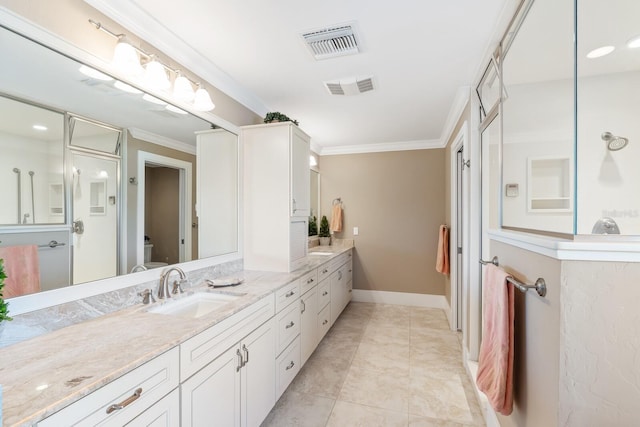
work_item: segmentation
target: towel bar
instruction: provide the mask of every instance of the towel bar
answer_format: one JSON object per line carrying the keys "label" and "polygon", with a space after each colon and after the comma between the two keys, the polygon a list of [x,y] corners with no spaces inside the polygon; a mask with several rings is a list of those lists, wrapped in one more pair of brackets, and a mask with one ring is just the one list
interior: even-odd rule
{"label": "towel bar", "polygon": [[[512,277],[507,277],[507,281],[515,286],[520,292],[525,293],[530,289],[535,289],[540,297],[545,297],[547,292],[546,283],[543,278],[538,278],[534,285],[527,285]],[[478,261],[483,265],[492,264],[499,267],[499,261],[497,256],[494,256],[490,261],[486,261],[481,259]]]}
{"label": "towel bar", "polygon": [[55,240],[51,240],[48,244],[40,245],[38,245],[38,248],[54,248],[59,246],[63,246],[67,245],[64,243],[60,243]]}

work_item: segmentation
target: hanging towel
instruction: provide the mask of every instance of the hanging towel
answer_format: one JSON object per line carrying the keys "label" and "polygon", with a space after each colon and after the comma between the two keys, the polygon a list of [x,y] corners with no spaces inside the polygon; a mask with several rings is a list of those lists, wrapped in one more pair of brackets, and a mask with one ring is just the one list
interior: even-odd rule
{"label": "hanging towel", "polygon": [[449,266],[449,228],[445,225],[441,225],[439,231],[439,236],[437,252],[436,267],[436,271],[443,274],[448,275],[450,271]]}
{"label": "hanging towel", "polygon": [[330,227],[331,232],[342,232],[342,203],[339,202],[334,204],[332,208],[332,214],[331,218]]}
{"label": "hanging towel", "polygon": [[482,294],[483,308],[483,317],[482,340],[479,355],[478,370],[476,382],[480,391],[484,392],[493,408],[502,415],[510,415],[513,407],[513,370],[514,348],[514,288],[506,281],[509,276],[506,272],[492,264],[487,264],[485,271]]}
{"label": "hanging towel", "polygon": [[16,246],[0,247],[0,259],[4,259],[4,268],[6,276],[3,292],[3,298],[10,298],[41,291],[40,284],[40,278],[38,254],[38,249],[36,245],[24,245],[22,246]]}

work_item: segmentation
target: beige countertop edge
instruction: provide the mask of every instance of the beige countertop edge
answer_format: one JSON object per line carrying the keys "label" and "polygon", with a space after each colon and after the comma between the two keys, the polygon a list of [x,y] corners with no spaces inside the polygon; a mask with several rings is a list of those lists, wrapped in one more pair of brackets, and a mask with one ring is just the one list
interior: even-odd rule
{"label": "beige countertop edge", "polygon": [[[3,394],[3,425],[18,426],[32,425],[169,350],[265,297],[310,271],[332,260],[353,247],[345,246],[313,247],[304,266],[290,273],[265,272],[244,270],[231,276],[244,278],[244,284],[228,289],[228,292],[246,294],[220,309],[196,319],[147,312],[151,307],[161,303],[146,306],[141,304],[71,326],[4,348],[0,350],[0,382]],[[206,290],[202,285],[189,290],[186,294]],[[313,255],[314,251],[330,252],[334,255]],[[225,293],[226,289],[220,287],[219,292]]]}

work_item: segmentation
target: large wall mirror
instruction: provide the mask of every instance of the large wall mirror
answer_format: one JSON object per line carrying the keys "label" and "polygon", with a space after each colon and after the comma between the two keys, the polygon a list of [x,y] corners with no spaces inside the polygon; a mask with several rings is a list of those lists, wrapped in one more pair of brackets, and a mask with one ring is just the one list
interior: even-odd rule
{"label": "large wall mirror", "polygon": [[640,174],[636,162],[640,155],[640,125],[637,119],[640,113],[640,28],[635,17],[640,16],[640,3],[633,0],[615,0],[611,2],[592,0],[562,1],[536,0],[524,1],[519,14],[503,41],[502,76],[503,88],[502,112],[503,128],[502,140],[503,160],[502,171],[503,227],[546,231],[580,235],[601,235],[605,234],[640,235],[640,194],[637,190]]}
{"label": "large wall mirror", "polygon": [[[7,59],[0,68],[0,178],[4,184],[3,201],[0,207],[0,259],[16,255],[19,247],[35,247],[36,271],[39,271],[40,283],[37,288],[27,286],[5,296],[18,296],[130,273],[136,264],[139,270],[150,269],[199,258],[197,241],[217,239],[215,235],[200,236],[198,226],[201,220],[195,210],[197,187],[196,132],[209,131],[226,134],[228,163],[237,169],[228,173],[237,176],[238,154],[237,136],[208,121],[138,91],[118,89],[115,80],[103,74],[85,75],[86,66],[0,25],[0,55]],[[224,212],[222,217],[228,224],[221,224],[219,218],[211,219],[226,229],[236,230],[235,236],[225,236],[223,244],[206,256],[238,254],[238,179],[230,181],[211,183],[211,188],[225,194],[225,204],[235,207],[233,218]]]}

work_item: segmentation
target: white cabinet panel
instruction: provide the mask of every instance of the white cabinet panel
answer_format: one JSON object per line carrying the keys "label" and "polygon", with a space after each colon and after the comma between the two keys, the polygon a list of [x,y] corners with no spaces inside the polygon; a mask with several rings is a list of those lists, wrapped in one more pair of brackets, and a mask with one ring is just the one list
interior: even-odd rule
{"label": "white cabinet panel", "polygon": [[314,287],[302,296],[300,301],[301,305],[300,323],[301,325],[300,333],[301,353],[301,363],[304,365],[315,349],[319,341],[318,338],[318,328],[317,323],[318,309],[317,288]]}
{"label": "white cabinet panel", "polygon": [[180,425],[180,393],[179,388],[173,389],[173,391],[133,420],[133,421],[125,425],[128,427],[171,427]]}

